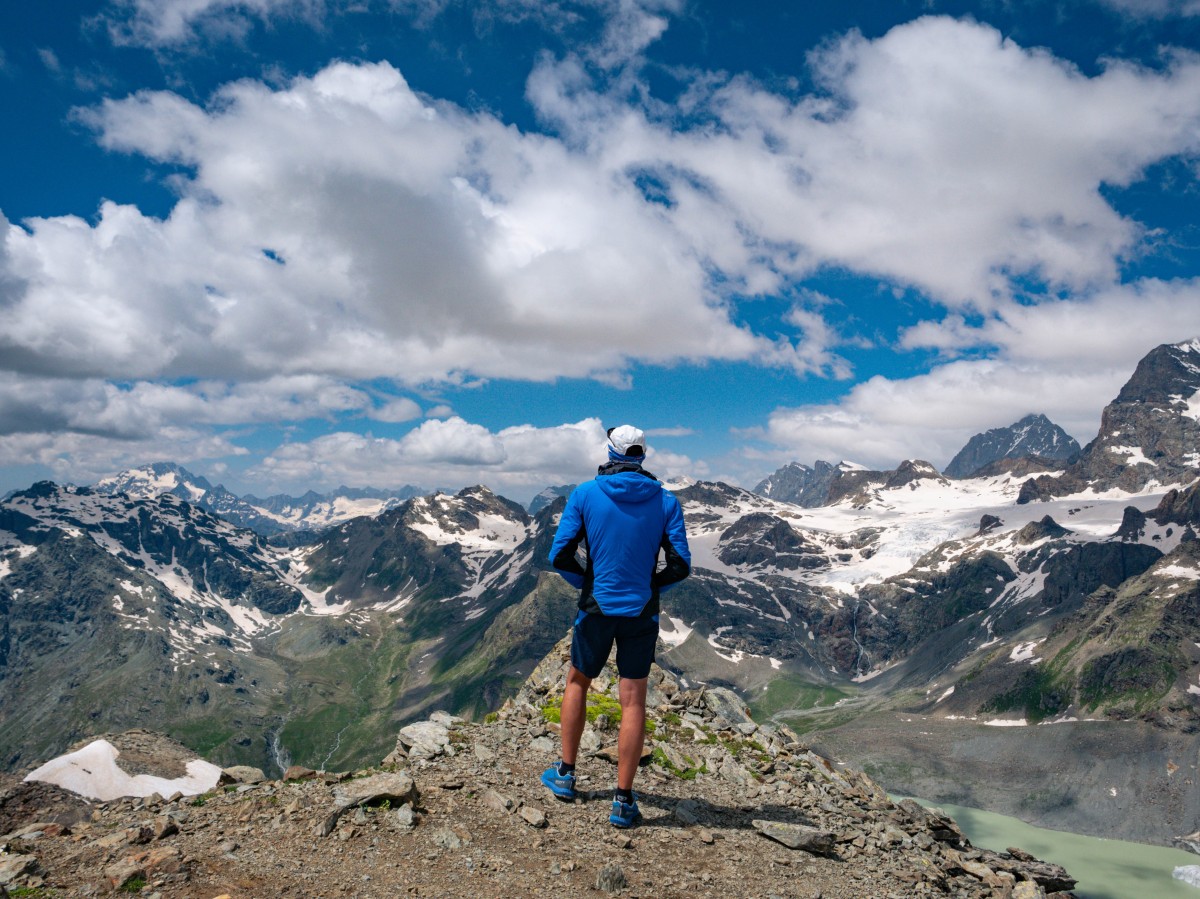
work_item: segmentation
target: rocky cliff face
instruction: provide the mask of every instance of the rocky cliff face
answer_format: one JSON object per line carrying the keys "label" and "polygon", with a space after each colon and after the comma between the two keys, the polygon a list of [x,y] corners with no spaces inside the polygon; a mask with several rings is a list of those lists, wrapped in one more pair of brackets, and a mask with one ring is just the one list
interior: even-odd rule
{"label": "rocky cliff face", "polygon": [[944,472],[948,477],[967,478],[1001,460],[1016,460],[1030,457],[1051,461],[1066,462],[1079,454],[1080,448],[1077,441],[1043,415],[1028,415],[1009,427],[992,429],[971,438],[946,467]]}
{"label": "rocky cliff face", "polygon": [[773,474],[756,485],[753,492],[769,498],[806,507],[825,505],[829,500],[830,488],[840,471],[840,467],[818,459],[813,466],[792,462],[779,469]]}
{"label": "rocky cliff face", "polygon": [[1158,347],[1142,359],[1130,380],[1103,412],[1099,434],[1061,478],[1041,477],[1030,480],[1021,493],[1022,503],[1080,492],[1088,488],[1097,492],[1112,489],[1134,492],[1156,485],[1167,486],[1192,483],[1200,472],[1200,347],[1200,340]]}

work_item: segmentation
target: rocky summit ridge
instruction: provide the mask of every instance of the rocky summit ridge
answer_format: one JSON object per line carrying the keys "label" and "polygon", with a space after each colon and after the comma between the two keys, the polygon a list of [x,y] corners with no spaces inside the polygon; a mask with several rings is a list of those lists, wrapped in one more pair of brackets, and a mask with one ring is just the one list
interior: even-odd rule
{"label": "rocky summit ridge", "polygon": [[1001,461],[1034,458],[1052,463],[1068,461],[1080,452],[1079,444],[1060,427],[1041,414],[1030,414],[1006,428],[996,428],[972,437],[944,469],[945,475],[955,478],[972,477],[982,469]]}
{"label": "rocky summit ridge", "polygon": [[1145,356],[1114,400],[1103,410],[1099,432],[1061,476],[1043,476],[1031,479],[1023,487],[1019,502],[1029,502],[1091,490],[1098,493],[1113,489],[1132,493],[1153,487],[1186,484],[1195,479],[1200,458],[1200,338],[1177,344],[1159,346]]}
{"label": "rocky summit ridge", "polygon": [[[277,781],[249,769],[229,769],[217,788],[196,796],[171,795],[93,802],[45,783],[7,783],[0,792],[0,894],[64,897],[124,894],[187,899],[290,896],[486,896],[617,895],[631,897],[888,897],[941,896],[1018,899],[1068,894],[1075,882],[1066,871],[1014,848],[1002,853],[974,848],[951,818],[909,800],[893,801],[868,775],[817,754],[785,727],[756,724],[735,694],[722,688],[691,689],[657,665],[651,675],[647,749],[637,785],[644,820],[631,831],[614,831],[606,821],[615,771],[616,679],[608,669],[595,681],[580,767],[580,796],[572,803],[557,802],[538,783],[538,774],[557,758],[556,714],[566,673],[565,641],[537,667],[518,694],[485,722],[473,724],[443,712],[400,729],[395,749],[379,767],[339,774],[293,768]],[[156,738],[140,732],[128,753],[144,768]],[[178,767],[177,746],[157,737],[168,764]]]}

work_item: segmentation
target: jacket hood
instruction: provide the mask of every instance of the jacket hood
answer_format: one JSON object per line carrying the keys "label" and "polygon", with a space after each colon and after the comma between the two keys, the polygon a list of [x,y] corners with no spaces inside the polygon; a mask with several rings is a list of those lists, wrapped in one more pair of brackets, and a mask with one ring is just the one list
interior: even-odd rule
{"label": "jacket hood", "polygon": [[608,475],[603,475],[596,478],[597,486],[615,501],[626,503],[639,503],[646,502],[661,496],[663,487],[659,481],[640,471],[623,471]]}

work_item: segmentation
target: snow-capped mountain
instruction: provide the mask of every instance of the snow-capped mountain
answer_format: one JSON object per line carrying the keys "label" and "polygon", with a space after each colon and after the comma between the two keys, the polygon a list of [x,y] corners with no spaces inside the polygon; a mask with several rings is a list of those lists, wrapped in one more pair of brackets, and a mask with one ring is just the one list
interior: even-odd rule
{"label": "snow-capped mountain", "polygon": [[202,507],[227,520],[266,536],[295,531],[317,531],[361,515],[376,515],[422,493],[418,488],[407,486],[398,490],[341,487],[324,495],[309,491],[299,498],[281,494],[262,499],[252,495],[239,497],[220,485],[215,487],[207,480],[172,462],[158,462],[140,468],[127,470],[97,482],[92,489],[107,494],[121,493],[134,498],[149,498],[165,494],[170,494]]}
{"label": "snow-capped mountain", "polygon": [[568,497],[573,489],[573,485],[561,485],[546,488],[537,494],[530,502],[527,509],[530,515],[535,515],[543,509],[552,504],[556,499]]}
{"label": "snow-capped mountain", "polygon": [[1064,462],[1078,455],[1081,448],[1076,440],[1042,414],[1032,414],[1007,427],[992,429],[972,437],[945,468],[944,473],[951,478],[967,478],[999,460],[1013,460],[1031,457]]}
{"label": "snow-capped mountain", "polygon": [[866,502],[874,489],[896,487],[924,478],[937,479],[941,477],[934,466],[922,460],[905,460],[893,471],[873,471],[855,463],[843,461],[835,465],[818,460],[813,467],[793,462],[783,467],[757,485],[753,491],[769,498],[810,508],[834,504],[847,499],[856,502]]}
{"label": "snow-capped mountain", "polygon": [[[182,739],[204,733],[223,758],[263,764],[293,754],[315,765],[342,751],[358,757],[395,732],[395,717],[408,707],[444,702],[448,692],[468,681],[441,685],[437,665],[450,667],[477,642],[494,615],[536,589],[538,576],[533,557],[549,513],[538,523],[519,506],[480,488],[408,500],[376,517],[360,516],[335,528],[317,543],[286,551],[168,492],[140,498],[42,482],[0,503],[0,684],[0,754],[10,765],[67,744],[94,730],[135,726],[146,714]],[[570,616],[565,605],[560,624],[541,638],[520,634],[529,648],[507,655],[511,665],[534,664],[559,637]],[[493,673],[475,671],[477,694],[456,701],[456,707],[481,706],[497,698]]]}

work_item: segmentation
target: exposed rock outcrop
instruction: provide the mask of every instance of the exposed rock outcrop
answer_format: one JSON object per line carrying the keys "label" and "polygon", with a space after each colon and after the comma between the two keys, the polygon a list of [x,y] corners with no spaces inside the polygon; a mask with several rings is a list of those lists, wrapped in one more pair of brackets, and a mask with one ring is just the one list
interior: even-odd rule
{"label": "exposed rock outcrop", "polygon": [[870,777],[816,754],[786,729],[754,723],[735,694],[722,690],[685,690],[671,674],[656,667],[652,675],[649,757],[636,785],[644,820],[634,831],[617,832],[606,824],[614,767],[602,750],[614,740],[615,679],[608,670],[596,679],[593,703],[601,713],[588,727],[597,747],[579,758],[580,795],[574,803],[556,802],[537,781],[540,771],[558,757],[554,705],[561,693],[565,647],[559,646],[539,665],[519,695],[486,724],[468,724],[445,714],[414,724],[399,746],[416,748],[416,732],[446,731],[425,753],[398,755],[392,768],[226,787],[195,798],[154,796],[93,804],[90,814],[64,825],[47,822],[37,802],[23,807],[24,820],[6,819],[6,865],[0,868],[0,883],[77,895],[142,890],[162,895],[281,895],[351,893],[365,898],[409,894],[526,897],[551,887],[559,895],[636,887],[640,894],[770,896],[805,891],[832,899],[871,896],[1039,897],[1071,889],[1075,882],[1065,871],[1014,849],[1002,854],[974,848],[950,818],[909,801],[894,804]]}

